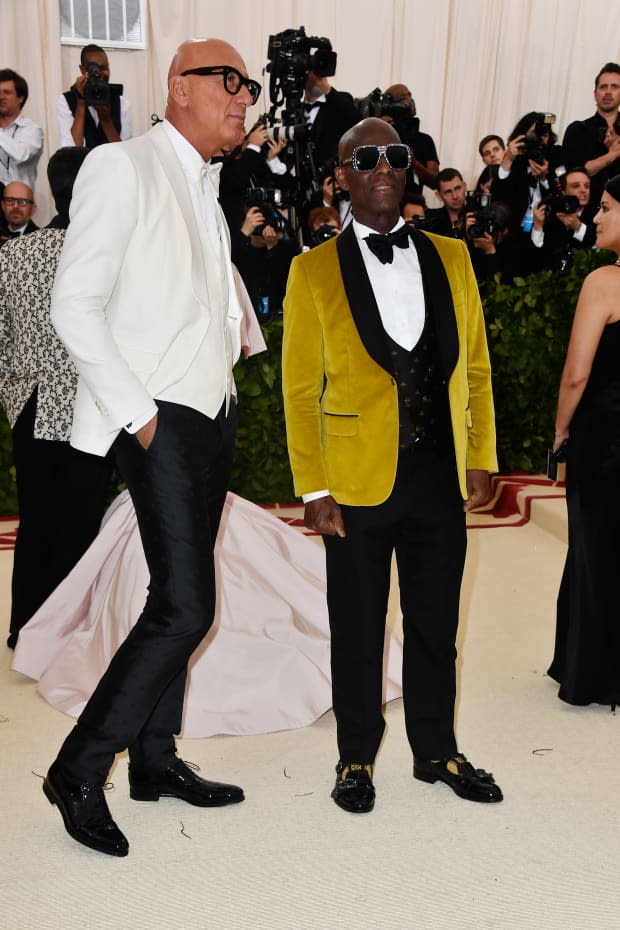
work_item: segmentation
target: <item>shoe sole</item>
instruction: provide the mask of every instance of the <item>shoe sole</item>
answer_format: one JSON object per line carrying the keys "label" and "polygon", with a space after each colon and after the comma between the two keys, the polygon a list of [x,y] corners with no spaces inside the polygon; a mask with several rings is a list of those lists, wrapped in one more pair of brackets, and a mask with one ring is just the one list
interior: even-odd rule
{"label": "shoe sole", "polygon": [[129,849],[123,850],[106,850],[97,845],[88,841],[88,839],[76,833],[73,829],[62,804],[47,781],[47,778],[43,782],[43,792],[52,806],[57,806],[62,818],[67,833],[77,842],[85,846],[98,852],[116,857],[124,857],[128,855]]}
{"label": "shoe sole", "polygon": [[142,802],[158,802],[160,798],[175,798],[198,807],[221,807],[226,806],[244,801],[245,797],[218,800],[206,802],[202,802],[190,799],[177,794],[164,792],[158,792],[150,790],[138,789],[130,786],[130,799]]}

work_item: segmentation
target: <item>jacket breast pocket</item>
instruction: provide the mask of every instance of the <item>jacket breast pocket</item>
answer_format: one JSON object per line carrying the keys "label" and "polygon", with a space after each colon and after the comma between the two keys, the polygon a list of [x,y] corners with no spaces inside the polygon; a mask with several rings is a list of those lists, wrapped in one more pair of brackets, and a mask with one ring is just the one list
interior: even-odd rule
{"label": "jacket breast pocket", "polygon": [[357,435],[358,431],[359,416],[356,414],[340,414],[324,411],[323,418],[324,429],[327,434],[334,436],[340,436],[344,437]]}

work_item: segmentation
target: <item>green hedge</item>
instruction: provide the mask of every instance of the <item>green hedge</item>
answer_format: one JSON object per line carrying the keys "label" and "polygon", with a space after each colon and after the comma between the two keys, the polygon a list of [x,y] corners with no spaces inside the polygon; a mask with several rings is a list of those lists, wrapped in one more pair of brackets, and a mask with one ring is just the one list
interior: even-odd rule
{"label": "green hedge", "polygon": [[546,466],[546,450],[553,438],[558,389],[575,308],[583,278],[594,268],[611,260],[610,253],[594,253],[590,256],[577,251],[570,272],[562,275],[552,271],[544,271],[523,279],[518,277],[512,285],[505,285],[496,280],[484,284],[481,289],[491,358],[497,429],[497,441],[500,471],[543,472]]}
{"label": "green hedge", "polygon": [[[547,271],[516,281],[511,287],[495,281],[486,283],[482,289],[492,363],[500,469],[506,471],[540,472],[545,468],[546,449],[553,435],[558,386],[576,301],[583,278],[592,268],[610,261],[610,253],[596,253],[590,257],[577,252],[572,269],[565,275]],[[280,363],[282,319],[267,321],[263,328],[269,351],[239,363],[235,371],[239,397],[239,430],[231,488],[251,500],[262,502],[287,501],[293,500],[293,485],[287,457],[281,390]],[[0,414],[0,515],[17,513],[14,470],[12,466],[10,431],[4,416]]]}

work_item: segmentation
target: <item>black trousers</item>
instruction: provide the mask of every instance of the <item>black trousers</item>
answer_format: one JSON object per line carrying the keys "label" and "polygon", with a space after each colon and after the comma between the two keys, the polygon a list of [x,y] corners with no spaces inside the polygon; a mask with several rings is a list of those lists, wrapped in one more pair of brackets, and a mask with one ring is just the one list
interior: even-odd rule
{"label": "black trousers", "polygon": [[383,654],[392,554],[396,554],[403,621],[403,697],[407,734],[414,756],[433,760],[455,754],[454,707],[456,693],[455,648],[461,583],[466,549],[465,519],[453,452],[443,453],[432,447],[418,445],[400,455],[394,488],[385,503],[370,507],[342,507],[347,537],[326,536],[327,594],[331,634],[332,689],[340,759],[347,762],[373,763],[386,725],[382,713]]}
{"label": "black trousers", "polygon": [[133,501],[150,576],[148,595],[142,614],[113,659],[59,753],[58,763],[68,777],[87,783],[104,783],[116,753],[128,748],[132,766],[139,770],[164,768],[175,757],[174,735],[180,731],[188,660],[213,623],[215,607],[214,546],[228,485],[236,426],[236,408],[233,401],[227,417],[223,408],[214,420],[188,407],[160,401],[157,429],[149,450],[144,450],[136,438],[123,430],[115,442],[117,461]]}
{"label": "black trousers", "polygon": [[14,645],[19,631],[75,565],[98,533],[104,510],[105,500],[111,469],[111,459],[88,454],[72,448],[68,442],[33,438],[38,394],[36,388],[14,425],[12,436],[20,522],[15,546],[12,581],[12,599],[9,644]]}

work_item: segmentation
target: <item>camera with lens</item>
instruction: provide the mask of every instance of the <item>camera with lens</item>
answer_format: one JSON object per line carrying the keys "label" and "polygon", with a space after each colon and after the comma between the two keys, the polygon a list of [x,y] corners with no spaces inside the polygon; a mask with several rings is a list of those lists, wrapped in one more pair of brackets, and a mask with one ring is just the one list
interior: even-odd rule
{"label": "camera with lens", "polygon": [[415,114],[415,106],[412,101],[404,102],[397,101],[390,95],[376,88],[363,98],[359,98],[355,101],[361,118],[389,116],[394,127],[404,141],[406,136],[419,128],[419,120]]}
{"label": "camera with lens", "polygon": [[331,225],[326,223],[321,225],[314,230],[311,235],[311,238],[314,244],[318,245],[334,237],[338,234],[338,229]]}
{"label": "camera with lens", "polygon": [[294,97],[302,99],[308,75],[311,71],[320,77],[334,76],[336,70],[337,54],[333,51],[330,39],[306,36],[305,29],[302,25],[297,29],[289,29],[269,37],[267,56],[269,62],[265,68],[270,74],[270,97],[273,104],[281,102],[279,90],[287,101]]}
{"label": "camera with lens", "polygon": [[282,203],[282,192],[278,189],[253,187],[246,191],[246,202],[247,208],[255,206],[259,208],[264,219],[263,223],[254,230],[254,235],[261,235],[266,225],[270,226],[276,231],[285,234],[289,228],[288,220],[278,208]]}
{"label": "camera with lens", "polygon": [[410,225],[415,227],[416,229],[432,231],[432,226],[429,220],[425,215],[419,214],[413,214],[406,222]]}
{"label": "camera with lens", "polygon": [[475,220],[467,230],[466,234],[469,240],[479,238],[487,234],[493,236],[496,230],[496,225],[491,196],[483,192],[472,191],[468,191],[463,209],[463,215],[473,214]]}
{"label": "camera with lens", "polygon": [[567,195],[563,188],[562,178],[566,175],[566,169],[562,166],[558,166],[549,180],[549,192],[541,199],[540,204],[547,208],[547,212],[553,214],[561,213],[572,214],[577,213],[580,207],[579,199],[573,195]]}
{"label": "camera with lens", "polygon": [[87,79],[82,90],[82,95],[88,106],[109,106],[111,103],[112,96],[122,96],[123,86],[119,84],[109,84],[102,75],[99,65],[93,61],[88,61],[85,66],[87,73]]}
{"label": "camera with lens", "polygon": [[550,213],[555,214],[559,213],[572,214],[577,213],[580,207],[579,201],[577,197],[573,195],[567,195],[561,190],[556,190],[552,189],[547,196],[541,199],[541,205],[547,207]]}
{"label": "camera with lens", "polygon": [[551,113],[538,113],[534,127],[533,132],[526,134],[523,143],[522,154],[528,159],[532,160],[537,164],[542,164],[546,159],[550,145],[549,138],[552,132],[552,127],[556,119],[555,114]]}
{"label": "camera with lens", "polygon": [[303,123],[295,125],[282,125],[281,121],[277,119],[269,113],[265,113],[259,119],[256,125],[262,123],[265,127],[268,140],[278,142],[283,141],[289,143],[300,141],[304,141],[308,136],[309,128],[307,124]]}

